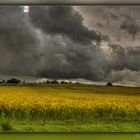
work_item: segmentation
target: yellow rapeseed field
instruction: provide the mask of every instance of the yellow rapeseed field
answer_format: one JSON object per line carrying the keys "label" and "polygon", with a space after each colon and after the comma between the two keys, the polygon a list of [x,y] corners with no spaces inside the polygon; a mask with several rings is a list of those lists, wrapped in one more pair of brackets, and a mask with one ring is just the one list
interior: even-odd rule
{"label": "yellow rapeseed field", "polygon": [[4,86],[0,88],[0,113],[1,117],[13,117],[19,119],[25,118],[34,119],[58,119],[62,120],[71,119],[85,120],[87,119],[91,120],[100,118],[101,119],[117,119],[138,120],[140,117],[140,96],[136,95],[132,95],[110,94],[104,94],[96,93],[96,90],[90,91],[88,94],[88,90],[83,92],[79,90],[69,89],[61,87],[62,88],[55,88],[50,86],[46,87],[42,87],[38,86],[36,87],[22,86]]}

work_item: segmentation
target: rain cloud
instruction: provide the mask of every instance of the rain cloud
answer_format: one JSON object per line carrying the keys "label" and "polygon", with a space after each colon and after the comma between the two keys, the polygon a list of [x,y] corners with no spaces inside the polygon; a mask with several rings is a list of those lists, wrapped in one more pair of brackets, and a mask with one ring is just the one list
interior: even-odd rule
{"label": "rain cloud", "polygon": [[140,30],[139,23],[140,7],[134,8],[134,7],[102,6],[89,6],[91,7],[83,6],[47,6],[29,6],[29,11],[25,13],[22,6],[0,6],[0,74],[16,75],[62,79],[60,78],[69,79],[78,78],[96,81],[105,81],[120,82],[124,81],[133,82],[140,82],[140,63],[139,28]]}

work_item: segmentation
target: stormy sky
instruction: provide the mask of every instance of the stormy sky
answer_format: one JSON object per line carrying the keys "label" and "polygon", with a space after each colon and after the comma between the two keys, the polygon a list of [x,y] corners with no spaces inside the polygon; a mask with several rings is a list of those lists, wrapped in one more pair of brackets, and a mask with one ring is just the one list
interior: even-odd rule
{"label": "stormy sky", "polygon": [[140,6],[74,6],[10,6],[1,6],[0,7],[0,75],[26,76],[61,79],[74,79],[76,78],[94,81],[101,81],[122,82],[120,81],[134,82],[140,85]]}

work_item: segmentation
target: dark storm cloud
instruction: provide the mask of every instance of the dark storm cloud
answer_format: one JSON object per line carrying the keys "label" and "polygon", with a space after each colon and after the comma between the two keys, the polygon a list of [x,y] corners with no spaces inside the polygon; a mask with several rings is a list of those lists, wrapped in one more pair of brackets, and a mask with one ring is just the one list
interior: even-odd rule
{"label": "dark storm cloud", "polygon": [[[52,38],[45,36],[43,40],[44,44],[42,44],[44,47],[44,53],[42,57],[40,76],[42,77],[57,78],[84,78],[89,80],[98,81],[102,81],[106,80],[113,81],[124,80],[125,78],[124,77],[129,73],[128,77],[125,79],[132,79],[137,76],[136,75],[137,74],[139,74],[140,68],[140,63],[138,60],[140,59],[139,50],[140,52],[140,47],[128,47],[126,48],[120,45],[114,44],[109,45],[110,52],[103,52],[102,48],[99,48],[95,46],[89,45],[85,47],[84,45],[76,44],[72,42],[69,38],[62,38],[56,37],[52,39]],[[133,73],[135,73],[136,74],[133,78]],[[109,55],[105,54],[108,53]],[[48,44],[50,45],[45,45]]]}
{"label": "dark storm cloud", "polygon": [[126,31],[130,34],[131,34],[134,39],[135,37],[139,32],[140,34],[140,27],[136,22],[135,20],[131,19],[131,17],[127,16],[126,16],[124,21],[123,22],[120,26],[121,29]]}
{"label": "dark storm cloud", "polygon": [[48,7],[42,6],[37,6],[39,7],[32,6],[31,8],[30,6],[30,10],[29,14],[31,21],[35,27],[39,28],[44,32],[53,35],[59,34],[68,36],[71,39],[75,42],[78,43],[86,45],[87,44],[91,43],[92,40],[99,40],[99,38],[96,32],[93,30],[88,29],[88,27],[84,26],[83,23],[83,18],[77,11],[72,8],[74,7],[66,6],[52,6]]}
{"label": "dark storm cloud", "polygon": [[[43,52],[42,58],[40,62],[41,63],[40,70],[40,75],[41,77],[58,78],[81,78],[98,80],[99,79],[101,75],[97,75],[98,71],[100,74],[100,70],[97,69],[103,66],[96,63],[101,63],[102,55],[99,49],[95,48],[97,47],[93,45],[89,45],[85,46],[77,43],[77,44],[67,37],[56,36],[53,38],[47,35],[48,36],[45,35],[42,42],[43,42],[41,48],[42,46],[44,54]],[[100,59],[95,59],[98,58]]]}
{"label": "dark storm cloud", "polygon": [[[0,6],[0,74],[21,75],[52,78],[65,78],[63,79],[72,78],[82,78],[95,81],[120,81],[127,80],[140,82],[140,47],[135,44],[137,40],[140,43],[138,39],[138,31],[129,29],[133,24],[138,26],[139,21],[137,21],[138,17],[138,8],[131,16],[128,9],[108,7],[87,7],[87,11],[83,12],[83,13],[75,7],[67,6],[30,6],[29,13],[23,13],[23,9],[20,7],[6,6]],[[129,15],[133,20],[129,21],[127,17]],[[132,35],[136,35],[135,39],[131,40]],[[120,41],[117,41],[119,37]]]}
{"label": "dark storm cloud", "polygon": [[[44,49],[44,54],[42,57],[43,64],[41,70],[40,75],[43,76],[57,78],[61,77],[62,78],[83,78],[95,80],[98,80],[102,78],[103,71],[101,67],[104,67],[104,55],[100,49],[98,45],[100,45],[102,39],[103,40],[109,40],[109,37],[100,33],[97,34],[94,30],[91,30],[86,27],[83,22],[83,17],[72,7],[59,7],[52,6],[48,7],[30,7],[30,9],[29,16],[32,23],[35,27],[35,28],[42,29],[40,33],[44,34],[43,45],[42,45]],[[94,39],[97,44],[93,45],[92,42]],[[54,35],[53,38],[49,36],[53,35]],[[96,74],[99,73],[101,74]]]}
{"label": "dark storm cloud", "polygon": [[[103,38],[107,37],[99,35],[99,38],[97,38],[97,35],[94,30],[90,30],[85,26],[83,25],[82,20],[82,16],[76,12],[73,8],[64,8],[64,10],[61,14],[65,11],[65,16],[71,15],[71,20],[63,22],[67,23],[67,27],[63,26],[66,24],[60,24],[58,27],[54,23],[53,17],[50,17],[51,19],[49,24],[52,26],[49,31],[43,30],[42,29],[46,25],[46,21],[42,19],[41,23],[43,27],[41,26],[41,31],[37,28],[38,26],[33,27],[32,24],[35,24],[35,20],[31,25],[28,18],[22,11],[22,7],[1,7],[0,18],[3,19],[0,23],[0,32],[1,30],[0,38],[1,36],[0,43],[0,65],[1,63],[0,71],[2,74],[19,75],[31,75],[44,77],[57,78],[81,78],[92,79],[97,80],[101,78],[101,74],[97,75],[98,71],[100,73],[102,65],[98,65],[97,63],[102,63],[102,53],[99,51],[101,50],[91,43],[92,39],[98,42]],[[52,11],[50,12],[54,17],[55,20],[55,14]],[[44,12],[43,8],[44,18],[45,19],[47,15]],[[30,11],[32,14],[32,7],[30,7]],[[53,9],[56,13],[59,11]],[[35,8],[40,10],[40,7]],[[76,32],[78,28],[78,35]],[[40,19],[40,13],[38,18]],[[73,24],[71,29],[71,23]],[[71,31],[73,33],[68,33]],[[54,35],[52,38],[52,33]],[[76,34],[74,37],[74,33]],[[60,15],[58,14],[57,17]],[[99,68],[100,70],[96,69]]]}
{"label": "dark storm cloud", "polygon": [[0,6],[0,73],[3,74],[23,74],[21,75],[31,74],[31,76],[34,72],[31,68],[31,66],[35,67],[36,63],[36,61],[35,54],[36,56],[35,47],[36,47],[35,43],[37,43],[36,36],[35,38],[35,34],[33,31],[26,22],[25,17],[25,16],[22,11],[22,8],[17,6]]}

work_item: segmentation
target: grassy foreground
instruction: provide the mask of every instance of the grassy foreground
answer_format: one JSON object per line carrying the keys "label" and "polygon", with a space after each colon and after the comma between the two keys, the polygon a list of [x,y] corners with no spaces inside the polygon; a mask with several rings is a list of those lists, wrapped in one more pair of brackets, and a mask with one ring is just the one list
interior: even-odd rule
{"label": "grassy foreground", "polygon": [[115,86],[111,87],[77,84],[49,84],[45,85],[29,84],[24,85],[10,86],[0,86],[0,131],[20,131],[29,132],[39,131],[50,132],[140,132],[140,89],[138,88],[123,87]]}

